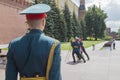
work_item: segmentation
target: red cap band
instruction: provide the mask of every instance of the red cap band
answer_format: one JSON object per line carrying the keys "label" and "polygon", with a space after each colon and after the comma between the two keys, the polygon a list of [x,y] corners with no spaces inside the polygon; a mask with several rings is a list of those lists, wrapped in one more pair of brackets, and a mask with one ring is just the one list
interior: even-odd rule
{"label": "red cap band", "polygon": [[26,14],[26,19],[29,20],[36,20],[41,19],[47,17],[46,13],[41,13],[43,14]]}

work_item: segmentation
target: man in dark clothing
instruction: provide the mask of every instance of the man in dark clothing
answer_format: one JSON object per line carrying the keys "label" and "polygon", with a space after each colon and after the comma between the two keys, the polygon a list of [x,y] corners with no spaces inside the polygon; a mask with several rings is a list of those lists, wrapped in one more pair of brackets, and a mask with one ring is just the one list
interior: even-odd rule
{"label": "man in dark clothing", "polygon": [[79,41],[80,45],[80,49],[81,53],[81,55],[83,51],[84,53],[87,57],[88,60],[90,60],[89,56],[86,51],[83,45],[82,39],[80,37]]}
{"label": "man in dark clothing", "polygon": [[85,60],[80,53],[80,49],[79,51],[80,47],[80,42],[79,44],[78,39],[76,39],[76,41],[71,43],[71,45],[73,49],[72,54],[74,64],[76,62],[75,57],[75,53],[80,61],[81,57],[82,58],[85,64],[86,61]]}
{"label": "man in dark clothing", "polygon": [[[45,26],[46,22],[47,12],[50,11],[51,7],[49,5],[45,4],[35,4],[37,5],[33,5],[23,10],[20,14],[24,14],[26,17],[26,23],[28,24],[28,28],[29,28],[28,32],[22,36],[15,39],[10,42],[9,44],[7,56],[7,63],[6,67],[5,80],[18,80],[18,72],[19,74],[19,80],[62,80],[61,73],[61,58],[60,54],[61,52],[60,47],[60,43],[59,41],[55,39],[45,35],[43,31],[44,31]],[[56,47],[54,43],[58,43],[56,45]],[[49,55],[53,55],[51,56],[49,58]],[[52,62],[49,62],[50,61]]]}
{"label": "man in dark clothing", "polygon": [[113,49],[115,49],[115,40],[113,40]]}

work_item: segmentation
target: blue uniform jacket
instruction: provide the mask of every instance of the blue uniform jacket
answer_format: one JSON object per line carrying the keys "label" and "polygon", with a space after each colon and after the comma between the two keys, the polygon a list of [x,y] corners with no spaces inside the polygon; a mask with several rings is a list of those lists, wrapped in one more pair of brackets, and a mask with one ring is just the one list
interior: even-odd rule
{"label": "blue uniform jacket", "polygon": [[[78,52],[78,53],[75,54],[78,54],[79,52],[80,50],[80,43],[76,41],[75,42],[71,42],[73,43],[71,44],[73,48],[73,52]],[[78,48],[75,47],[76,45],[77,47]]]}
{"label": "blue uniform jacket", "polygon": [[[43,32],[37,29],[34,29],[32,30],[28,33],[25,35],[21,37],[17,38],[10,42],[9,47],[9,49],[7,55],[7,60],[6,71],[6,75],[5,80],[17,80],[17,76],[19,72],[20,76],[24,76],[29,77],[36,75],[34,74],[39,74],[41,76],[45,76],[46,74],[46,70],[48,57],[49,55],[50,49],[55,40],[56,39],[51,38],[47,36],[45,36]],[[55,51],[53,61],[49,77],[49,80],[61,80],[60,63],[61,65],[60,48],[60,43],[56,46]],[[29,59],[28,57],[29,55]],[[27,59],[27,63],[26,61]]]}

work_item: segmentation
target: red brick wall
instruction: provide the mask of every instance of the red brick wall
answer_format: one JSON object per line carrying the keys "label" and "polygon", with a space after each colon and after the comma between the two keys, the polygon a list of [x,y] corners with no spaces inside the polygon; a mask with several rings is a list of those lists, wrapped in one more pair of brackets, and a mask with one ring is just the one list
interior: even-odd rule
{"label": "red brick wall", "polygon": [[5,0],[0,0],[0,44],[6,44],[8,43],[13,39],[24,34],[26,30],[25,18],[24,15],[19,15],[19,13],[21,10],[22,9],[26,7],[26,5],[18,5],[18,3],[14,2],[15,1],[17,0],[14,0],[13,1],[13,3],[11,5],[11,2],[8,2],[13,0]]}
{"label": "red brick wall", "polygon": [[0,0],[0,3],[3,3],[12,7],[19,8],[21,9],[27,7],[25,6],[30,6],[31,4],[27,2],[25,1],[27,0]]}

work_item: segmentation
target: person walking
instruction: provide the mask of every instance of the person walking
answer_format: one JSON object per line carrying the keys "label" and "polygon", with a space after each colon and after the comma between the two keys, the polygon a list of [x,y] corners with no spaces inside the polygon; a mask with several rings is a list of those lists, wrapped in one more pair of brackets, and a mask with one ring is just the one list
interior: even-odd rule
{"label": "person walking", "polygon": [[79,50],[81,51],[81,55],[83,51],[84,53],[87,57],[87,60],[90,60],[90,58],[85,49],[83,45],[82,38],[79,38],[80,48]]}
{"label": "person walking", "polygon": [[113,41],[113,48],[115,51],[115,38]]}
{"label": "person walking", "polygon": [[81,58],[84,62],[85,63],[86,62],[82,55],[81,56],[80,52],[79,48],[80,50],[80,45],[78,41],[80,39],[76,37],[76,40],[74,42],[73,41],[71,45],[73,49],[72,54],[74,64],[75,62],[76,64],[75,54],[76,54],[78,59],[80,60]]}
{"label": "person walking", "polygon": [[27,20],[26,22],[28,25],[29,32],[28,32],[24,35],[13,40],[9,43],[9,46],[7,56],[7,63],[6,67],[5,80],[18,80],[17,77],[19,72],[20,80],[62,80],[61,75],[61,69],[60,71],[61,62],[60,51],[61,53],[60,46],[60,42],[57,40],[53,38],[46,36],[43,32],[43,31],[45,27],[47,15],[46,13],[49,11],[50,11],[51,7],[49,5],[45,4],[38,4],[31,6],[27,8],[20,12],[20,14],[25,15]]}

